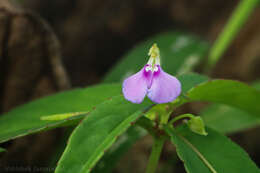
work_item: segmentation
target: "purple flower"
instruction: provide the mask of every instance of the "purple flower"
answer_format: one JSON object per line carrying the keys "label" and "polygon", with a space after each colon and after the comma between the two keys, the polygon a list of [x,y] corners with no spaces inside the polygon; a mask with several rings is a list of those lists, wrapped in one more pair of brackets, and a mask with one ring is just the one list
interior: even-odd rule
{"label": "purple flower", "polygon": [[159,50],[155,43],[151,48],[149,52],[150,58],[146,65],[138,72],[124,80],[123,85],[123,92],[125,99],[126,99],[134,103],[141,103],[146,95],[155,103],[164,103],[171,102],[179,96],[181,92],[181,84],[178,79],[163,71],[160,65],[160,61]]}

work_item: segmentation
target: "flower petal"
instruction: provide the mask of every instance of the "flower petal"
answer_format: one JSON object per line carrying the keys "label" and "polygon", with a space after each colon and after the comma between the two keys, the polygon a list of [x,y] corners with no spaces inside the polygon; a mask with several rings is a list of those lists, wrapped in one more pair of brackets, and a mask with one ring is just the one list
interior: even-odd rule
{"label": "flower petal", "polygon": [[124,80],[123,85],[123,89],[122,89],[125,99],[126,99],[134,103],[141,103],[143,100],[147,92],[148,88],[148,86],[151,82],[152,72],[150,71],[147,72],[145,69],[148,65],[145,65],[144,68],[135,74],[131,76]]}
{"label": "flower petal", "polygon": [[147,95],[153,102],[158,103],[164,103],[171,102],[177,98],[180,95],[181,91],[181,84],[178,79],[165,72],[161,69],[159,65],[158,66],[158,71],[154,73],[151,87],[148,91]]}

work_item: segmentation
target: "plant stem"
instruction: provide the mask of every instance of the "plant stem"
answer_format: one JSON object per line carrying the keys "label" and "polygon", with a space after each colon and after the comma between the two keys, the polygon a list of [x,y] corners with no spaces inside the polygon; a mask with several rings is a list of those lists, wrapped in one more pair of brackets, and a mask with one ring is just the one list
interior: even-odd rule
{"label": "plant stem", "polygon": [[208,62],[206,67],[206,71],[209,71],[217,62],[228,47],[241,28],[248,18],[253,11],[255,7],[259,4],[259,0],[241,0],[240,2],[234,11],[228,22],[222,31],[213,45],[209,53],[209,57]]}
{"label": "plant stem", "polygon": [[[155,173],[158,163],[164,143],[167,138],[168,137],[162,134],[158,134],[158,131],[154,131],[151,127],[154,127],[149,124],[148,123],[144,124],[146,122],[142,121],[144,122],[140,122],[140,125],[145,127],[152,135],[154,138],[154,142],[152,147],[152,151],[149,157],[149,159],[148,164],[146,169],[146,173]],[[173,102],[169,104],[165,105],[164,104],[166,111],[164,112],[159,112],[162,113],[161,118],[159,124],[159,130],[161,125],[162,126],[168,123],[168,118],[169,120],[170,115],[175,108],[180,105],[185,103],[186,101],[186,99],[177,99]],[[158,130],[157,128],[156,130]]]}
{"label": "plant stem", "polygon": [[180,115],[176,117],[169,122],[169,124],[172,124],[177,121],[183,118],[192,118],[195,116],[191,114],[183,114],[181,115]]}
{"label": "plant stem", "polygon": [[148,165],[146,171],[146,173],[155,173],[158,163],[161,153],[165,140],[165,138],[163,137],[155,137],[154,140],[155,140],[152,148],[152,151],[149,158]]}

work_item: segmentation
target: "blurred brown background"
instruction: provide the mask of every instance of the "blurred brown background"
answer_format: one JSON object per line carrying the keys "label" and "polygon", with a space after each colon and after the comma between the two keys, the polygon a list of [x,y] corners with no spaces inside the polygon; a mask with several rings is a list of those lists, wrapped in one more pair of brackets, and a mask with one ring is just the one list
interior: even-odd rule
{"label": "blurred brown background", "polygon": [[[85,86],[98,83],[104,75],[115,63],[121,57],[137,43],[157,33],[173,29],[182,30],[195,34],[212,43],[220,32],[238,1],[232,0],[143,0],[45,0],[38,1],[34,0],[0,0],[0,113],[5,112],[16,106],[33,99],[72,87]],[[259,7],[252,15],[237,37],[213,71],[212,76],[220,78],[226,78],[237,79],[248,82],[259,79],[260,71],[260,28],[260,12]],[[0,155],[0,165],[46,166],[55,151],[64,130],[59,129],[53,131],[32,135],[2,144],[1,146],[7,148],[8,153]],[[132,172],[133,164],[138,172],[143,172],[151,144],[151,139],[147,137],[135,146],[122,161],[116,172]],[[233,135],[234,140],[244,147],[259,165],[260,161],[258,156],[260,142],[257,138],[257,129]],[[182,163],[170,154],[175,152],[170,146],[165,148],[162,156],[160,168],[161,172],[183,172]],[[173,163],[177,163],[177,167],[172,168]],[[28,169],[20,172],[30,172]]]}

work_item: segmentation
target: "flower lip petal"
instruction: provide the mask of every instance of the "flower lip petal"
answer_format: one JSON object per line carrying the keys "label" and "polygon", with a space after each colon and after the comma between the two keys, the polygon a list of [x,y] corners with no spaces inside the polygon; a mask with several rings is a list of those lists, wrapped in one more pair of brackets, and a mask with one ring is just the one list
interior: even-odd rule
{"label": "flower lip petal", "polygon": [[171,102],[177,98],[180,95],[181,91],[181,84],[178,79],[163,71],[159,65],[157,65],[158,69],[158,71],[154,72],[153,75],[151,88],[149,88],[147,95],[153,102],[158,103],[166,103]]}
{"label": "flower lip petal", "polygon": [[148,87],[151,83],[152,73],[151,71],[146,71],[146,67],[150,65],[145,65],[140,71],[124,80],[123,85],[122,91],[125,98],[126,99],[134,103],[141,103],[147,93]]}

